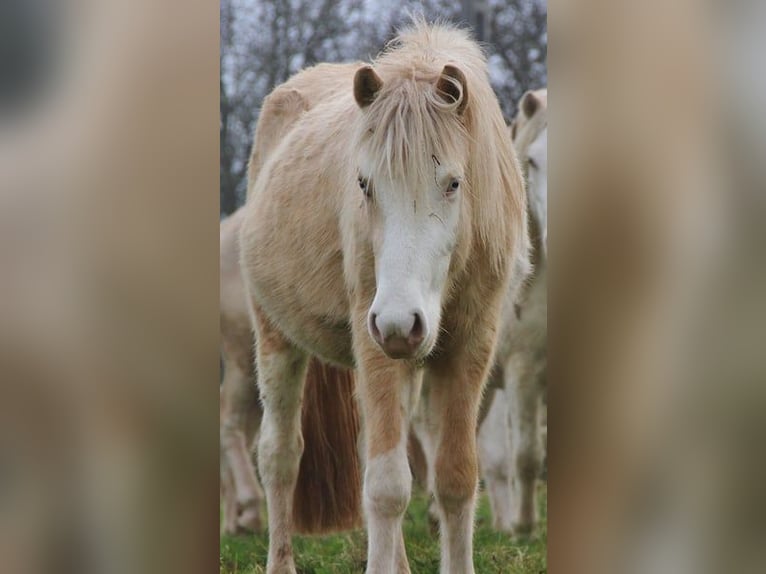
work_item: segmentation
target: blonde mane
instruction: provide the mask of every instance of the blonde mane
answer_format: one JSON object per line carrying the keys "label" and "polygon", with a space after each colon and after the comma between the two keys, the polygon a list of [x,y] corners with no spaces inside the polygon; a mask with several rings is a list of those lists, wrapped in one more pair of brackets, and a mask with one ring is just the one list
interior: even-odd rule
{"label": "blonde mane", "polygon": [[[526,222],[524,217],[526,201],[522,182],[499,104],[489,82],[486,59],[480,47],[464,30],[445,24],[430,25],[417,19],[410,27],[402,30],[372,65],[383,81],[381,92],[365,116],[357,123],[354,150],[364,149],[375,162],[373,169],[402,184],[410,191],[425,188],[423,184],[433,177],[434,165],[441,157],[463,157],[467,146],[468,158],[463,189],[469,201],[474,236],[486,250],[493,269],[502,269],[509,245],[514,245],[514,255],[525,244]],[[466,76],[466,92],[456,101],[449,102],[439,95],[436,84],[446,63],[454,65]],[[462,117],[453,112],[461,105],[466,105]]]}

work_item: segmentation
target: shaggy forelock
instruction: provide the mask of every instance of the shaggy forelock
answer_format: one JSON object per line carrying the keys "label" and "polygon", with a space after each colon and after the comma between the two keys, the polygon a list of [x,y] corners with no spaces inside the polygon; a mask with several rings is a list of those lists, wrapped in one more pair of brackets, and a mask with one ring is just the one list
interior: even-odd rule
{"label": "shaggy forelock", "polygon": [[366,157],[374,174],[418,189],[434,180],[434,156],[440,163],[463,161],[467,154],[467,132],[456,111],[460,102],[447,102],[437,93],[436,84],[438,73],[419,76],[414,69],[406,77],[392,77],[386,73],[387,80],[375,101],[365,112],[358,134],[358,148]]}
{"label": "shaggy forelock", "polygon": [[[421,19],[415,19],[411,26],[402,30],[372,65],[384,83],[374,101],[359,112],[350,160],[357,162],[357,168],[370,169],[364,176],[385,177],[402,185],[402,191],[417,194],[434,180],[434,158],[443,165],[463,161],[464,178],[461,188],[470,205],[471,225],[476,238],[485,249],[493,269],[504,269],[511,245],[515,257],[526,246],[526,201],[523,185],[499,104],[490,84],[485,55],[480,47],[466,31],[447,24],[428,25]],[[448,101],[435,88],[445,64],[455,65],[465,76],[467,94],[462,94],[458,101]]]}

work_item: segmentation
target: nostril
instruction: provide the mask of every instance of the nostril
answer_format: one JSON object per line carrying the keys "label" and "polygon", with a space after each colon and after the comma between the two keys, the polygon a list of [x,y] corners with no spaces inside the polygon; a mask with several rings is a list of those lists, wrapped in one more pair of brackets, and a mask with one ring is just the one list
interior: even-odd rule
{"label": "nostril", "polygon": [[369,327],[371,332],[373,336],[376,340],[380,340],[381,338],[380,332],[377,323],[377,313],[370,313]]}
{"label": "nostril", "polygon": [[418,343],[423,340],[424,334],[424,327],[422,319],[420,313],[416,312],[414,315],[415,317],[413,325],[409,337],[411,341]]}

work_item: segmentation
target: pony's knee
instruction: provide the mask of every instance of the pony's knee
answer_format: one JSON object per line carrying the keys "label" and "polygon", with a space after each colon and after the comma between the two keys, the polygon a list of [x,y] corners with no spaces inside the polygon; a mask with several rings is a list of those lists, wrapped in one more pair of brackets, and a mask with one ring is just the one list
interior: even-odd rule
{"label": "pony's knee", "polygon": [[364,494],[365,508],[370,513],[392,517],[401,516],[405,511],[409,502],[411,494],[412,477],[407,460],[406,453],[402,455],[398,449],[374,458],[368,461],[365,475]]}
{"label": "pony's knee", "polygon": [[478,469],[475,459],[467,456],[456,456],[442,455],[436,464],[435,483],[435,493],[438,503],[445,512],[450,513],[462,511],[467,503],[473,500],[478,486]]}
{"label": "pony's knee", "polygon": [[258,460],[258,465],[264,484],[285,483],[293,482],[297,477],[304,445],[302,436],[299,432],[292,436],[270,432],[264,429],[259,440],[257,456]]}
{"label": "pony's knee", "polygon": [[259,355],[260,370],[261,374],[258,381],[261,409],[253,413],[255,417],[261,417],[261,429],[270,429],[276,432],[284,432],[283,429],[296,427],[300,429],[300,418],[301,402],[303,396],[307,362],[307,356],[294,348],[283,352]]}

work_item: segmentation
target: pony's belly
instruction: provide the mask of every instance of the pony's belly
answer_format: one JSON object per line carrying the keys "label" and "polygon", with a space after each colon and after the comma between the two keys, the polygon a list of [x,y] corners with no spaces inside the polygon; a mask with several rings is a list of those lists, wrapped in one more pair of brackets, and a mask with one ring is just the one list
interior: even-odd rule
{"label": "pony's belly", "polygon": [[348,367],[353,366],[353,358],[348,299],[343,273],[343,258],[338,241],[327,232],[332,226],[323,221],[322,241],[318,241],[313,225],[309,224],[301,229],[275,228],[273,221],[260,220],[257,212],[252,214],[241,237],[243,257],[243,271],[255,304],[260,307],[285,336],[309,353],[329,362]]}
{"label": "pony's belly", "polygon": [[327,362],[350,368],[354,366],[351,331],[347,316],[322,313],[298,297],[288,295],[284,290],[271,288],[258,281],[254,281],[252,287],[255,302],[287,338],[309,353],[317,356]]}
{"label": "pony's belly", "polygon": [[325,317],[310,317],[294,324],[280,322],[279,324],[285,335],[309,353],[318,357],[325,362],[348,368],[354,368],[354,360],[350,325],[345,321],[336,323]]}

